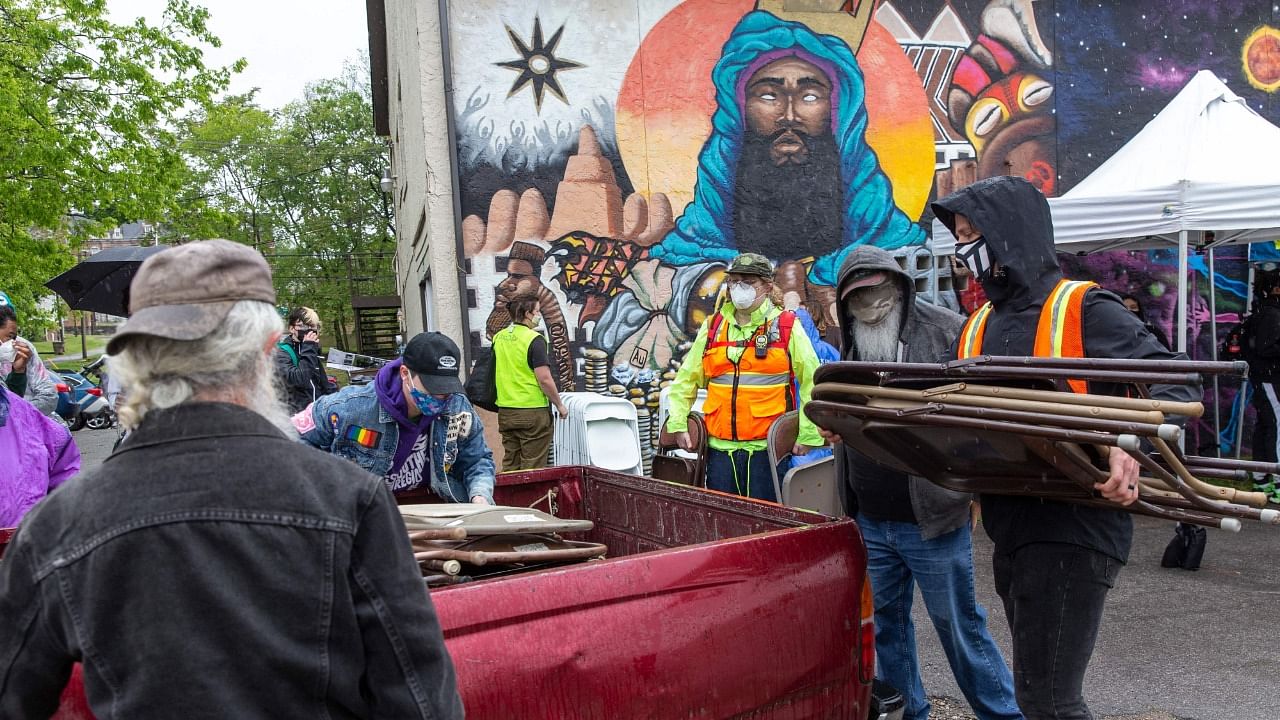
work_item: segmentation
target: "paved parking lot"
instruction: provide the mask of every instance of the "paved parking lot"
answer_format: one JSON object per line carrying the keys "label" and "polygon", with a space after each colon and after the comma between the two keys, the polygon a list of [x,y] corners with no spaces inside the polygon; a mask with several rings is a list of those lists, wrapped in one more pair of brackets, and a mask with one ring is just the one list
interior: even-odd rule
{"label": "paved parking lot", "polygon": [[[1137,517],[1133,553],[1109,597],[1099,641],[1086,682],[1086,697],[1095,715],[1127,720],[1197,719],[1268,720],[1276,719],[1280,679],[1277,620],[1280,616],[1280,527],[1247,522],[1239,534],[1211,530],[1202,569],[1192,572],[1159,568],[1160,557],[1173,532],[1173,523]],[[918,595],[914,610],[926,691],[931,695],[952,698],[963,708],[963,700]],[[1007,655],[1010,634],[991,580],[990,543],[981,529],[975,532],[975,562],[979,597],[988,610],[992,633]],[[938,715],[942,718],[973,717],[972,714]]]}

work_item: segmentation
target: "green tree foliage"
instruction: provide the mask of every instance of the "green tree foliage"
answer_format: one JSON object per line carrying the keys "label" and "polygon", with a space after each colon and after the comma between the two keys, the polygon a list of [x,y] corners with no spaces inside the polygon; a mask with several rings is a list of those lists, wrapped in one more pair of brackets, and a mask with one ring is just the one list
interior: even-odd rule
{"label": "green tree foliage", "polygon": [[[125,25],[108,19],[105,0],[0,0],[0,139],[0,243],[5,285],[21,312],[32,314],[44,280],[73,263],[75,233],[97,222],[106,224],[163,217],[173,206],[176,193],[188,175],[173,129],[175,120],[189,107],[205,104],[226,87],[231,73],[240,70],[241,62],[230,68],[207,68],[199,46],[221,44],[207,29],[208,12],[186,0],[169,0],[161,21],[154,26],[141,19]],[[73,215],[92,222],[71,227],[66,219]]]}
{"label": "green tree foliage", "polygon": [[281,306],[313,306],[325,322],[326,341],[349,349],[354,348],[351,302],[354,295],[395,295],[393,256],[395,245],[393,219],[389,198],[378,189],[382,171],[389,162],[387,148],[374,131],[370,95],[350,77],[323,81],[309,86],[303,98],[272,114],[256,106],[251,96],[230,97],[196,116],[184,129],[182,146],[190,156],[191,186],[170,230],[186,237],[223,237],[254,246],[265,254],[273,266]]}
{"label": "green tree foliage", "polygon": [[7,228],[0,230],[0,289],[11,297],[20,321],[20,328],[24,335],[39,339],[43,330],[52,324],[47,312],[37,309],[37,298],[51,294],[42,284],[75,263],[69,249],[69,238],[62,234],[43,234],[37,237],[34,233]]}

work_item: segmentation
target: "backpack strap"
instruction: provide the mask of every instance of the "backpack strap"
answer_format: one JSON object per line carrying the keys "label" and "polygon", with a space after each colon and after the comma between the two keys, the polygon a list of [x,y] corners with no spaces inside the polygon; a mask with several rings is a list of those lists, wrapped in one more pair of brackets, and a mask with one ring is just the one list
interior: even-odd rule
{"label": "backpack strap", "polygon": [[782,312],[774,321],[778,329],[779,343],[786,354],[788,365],[789,382],[786,395],[788,411],[799,408],[799,398],[793,361],[789,346],[790,340],[797,316],[795,312],[787,310]]}
{"label": "backpack strap", "polygon": [[294,367],[299,367],[299,358],[296,350],[285,341],[280,341],[277,346],[281,349],[285,351],[290,358]]}
{"label": "backpack strap", "polygon": [[711,317],[708,325],[707,340],[704,349],[704,356],[714,348],[731,345],[729,342],[722,343],[718,341],[720,330],[722,326],[724,318],[720,311],[716,311]]}

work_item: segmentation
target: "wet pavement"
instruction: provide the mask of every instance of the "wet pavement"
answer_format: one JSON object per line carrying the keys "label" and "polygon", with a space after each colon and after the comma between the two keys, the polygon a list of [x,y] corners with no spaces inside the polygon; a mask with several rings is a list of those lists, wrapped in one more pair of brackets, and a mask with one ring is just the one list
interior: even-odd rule
{"label": "wet pavement", "polygon": [[71,433],[81,454],[82,464],[82,472],[95,468],[102,463],[110,453],[118,434],[118,429],[98,430],[85,428]]}
{"label": "wet pavement", "polygon": [[[1207,550],[1200,571],[1159,568],[1160,556],[1173,534],[1173,523],[1137,516],[1132,556],[1109,596],[1096,651],[1086,679],[1085,695],[1095,716],[1122,720],[1153,720],[1229,718],[1233,720],[1271,720],[1279,716],[1276,699],[1280,690],[1280,655],[1274,623],[1280,608],[1280,527],[1247,522],[1239,534],[1209,529]],[[964,714],[935,713],[934,718],[971,718],[917,593],[914,611],[924,684],[929,695],[948,698],[942,705],[959,706]],[[977,591],[989,614],[989,627],[1008,658],[1009,631],[991,579],[991,544],[980,528],[974,538]]]}

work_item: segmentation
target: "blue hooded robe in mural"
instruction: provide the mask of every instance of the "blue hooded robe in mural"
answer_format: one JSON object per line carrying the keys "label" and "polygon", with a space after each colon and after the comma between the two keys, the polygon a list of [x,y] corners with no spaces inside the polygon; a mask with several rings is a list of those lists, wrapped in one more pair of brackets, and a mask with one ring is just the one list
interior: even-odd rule
{"label": "blue hooded robe in mural", "polygon": [[[844,257],[856,246],[870,244],[889,249],[923,243],[926,233],[895,206],[891,185],[865,139],[867,120],[863,76],[849,45],[837,37],[815,33],[802,24],[782,20],[767,12],[755,11],[745,15],[733,31],[712,74],[717,103],[711,135],[701,151],[694,199],[662,242],[650,249],[650,257],[675,266],[708,261],[729,261],[740,252],[734,237],[734,184],[746,125],[739,93],[741,75],[754,68],[763,54],[775,58],[792,54],[805,59],[816,59],[830,77],[833,87],[833,133],[840,158],[840,177],[844,188],[843,243],[839,249],[816,258],[808,277],[816,284],[833,286]],[[776,261],[794,258],[772,258]]]}

